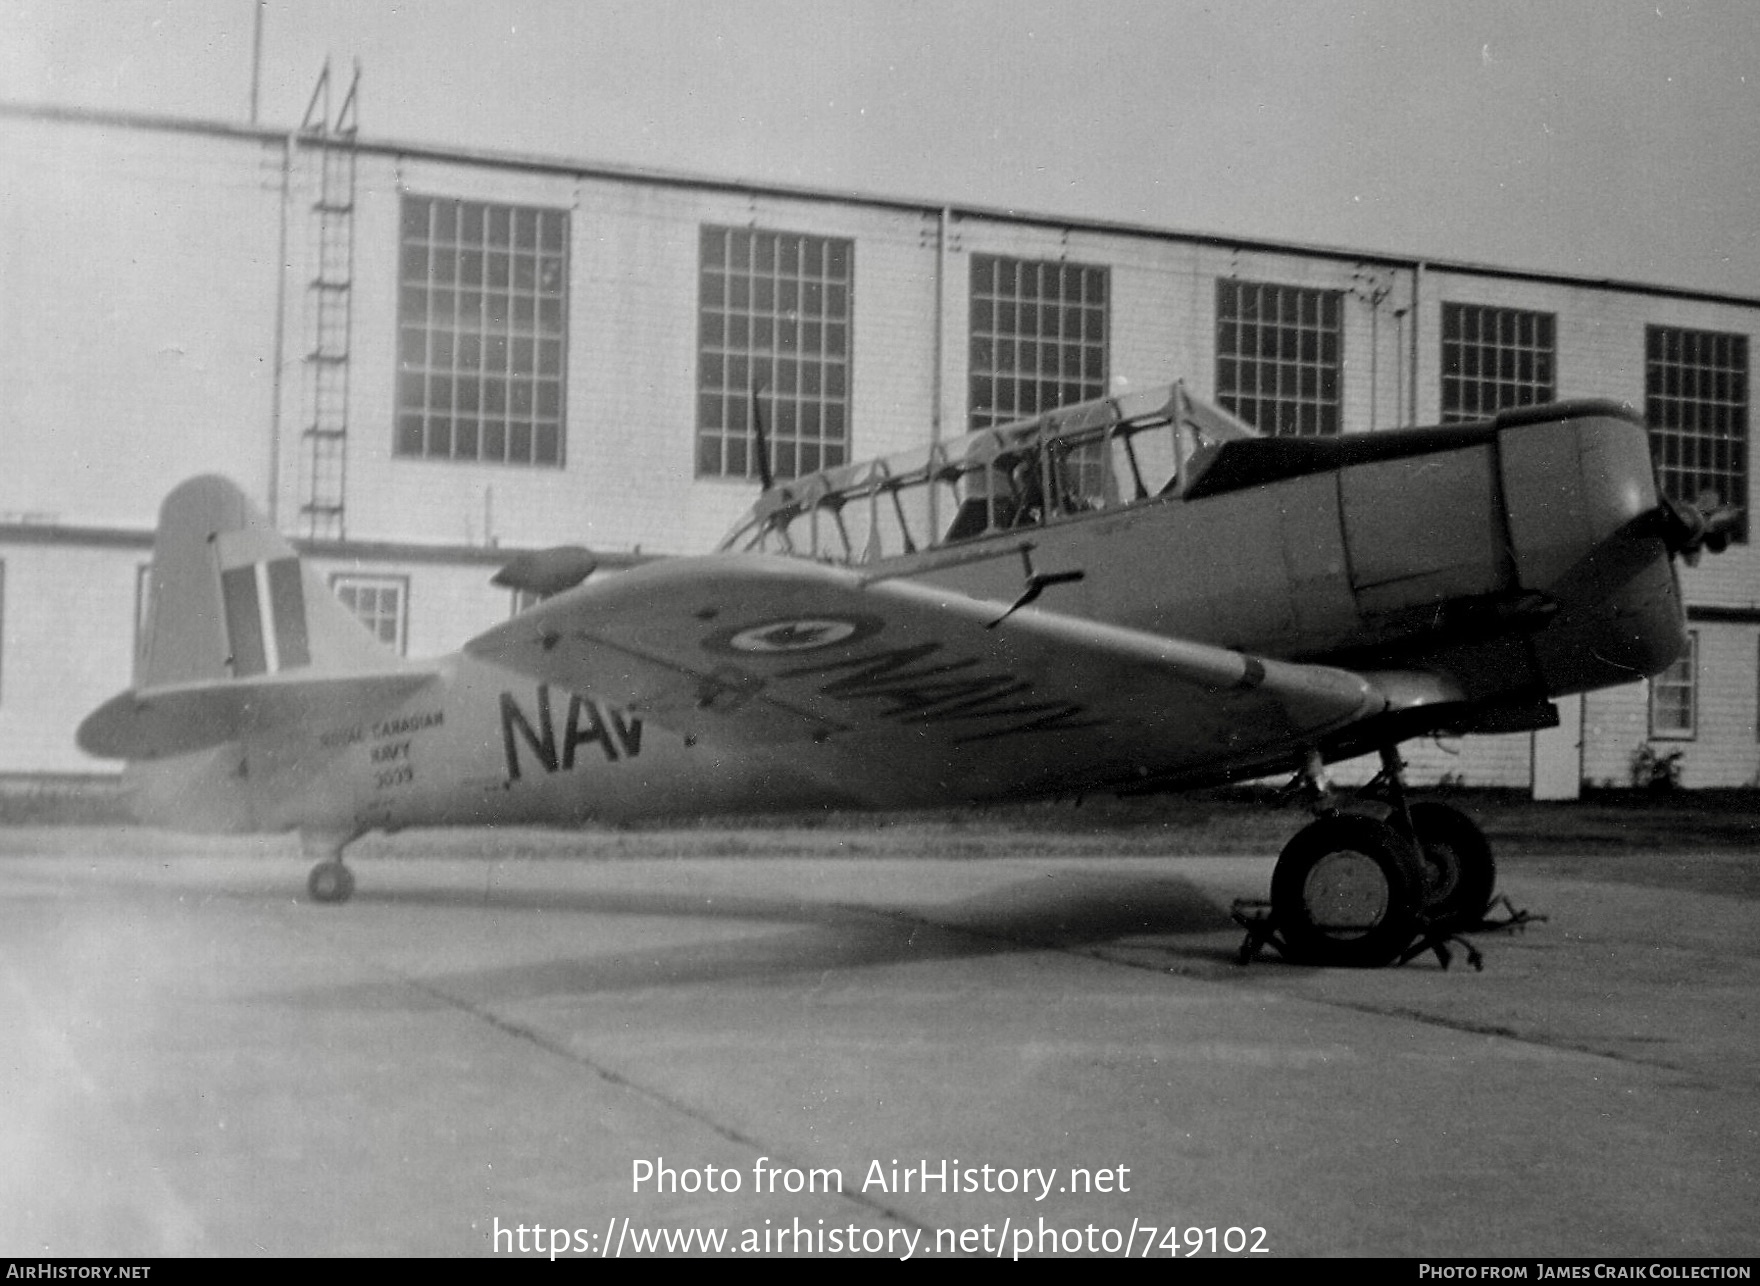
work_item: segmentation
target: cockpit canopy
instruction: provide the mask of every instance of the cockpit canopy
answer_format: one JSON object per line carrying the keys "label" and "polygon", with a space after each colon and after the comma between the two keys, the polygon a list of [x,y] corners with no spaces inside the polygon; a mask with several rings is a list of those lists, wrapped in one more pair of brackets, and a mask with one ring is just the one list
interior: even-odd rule
{"label": "cockpit canopy", "polygon": [[722,551],[769,552],[845,564],[865,564],[1181,493],[1202,471],[1210,454],[1223,442],[1258,436],[1250,426],[1174,385],[1081,403],[902,453],[806,475],[768,488],[722,543]]}

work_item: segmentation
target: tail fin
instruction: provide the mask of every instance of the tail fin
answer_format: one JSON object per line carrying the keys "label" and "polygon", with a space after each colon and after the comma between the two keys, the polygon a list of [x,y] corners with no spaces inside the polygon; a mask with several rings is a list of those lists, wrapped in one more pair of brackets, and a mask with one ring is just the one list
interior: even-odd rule
{"label": "tail fin", "polygon": [[136,690],[222,679],[299,672],[314,676],[385,670],[396,663],[233,483],[218,476],[202,476],[181,484],[164,500],[154,548],[147,619],[134,677]]}
{"label": "tail fin", "polygon": [[181,484],[162,506],[151,571],[147,621],[135,666],[135,685],[90,714],[77,733],[79,745],[99,757],[146,760],[186,754],[235,740],[315,728],[397,702],[436,676],[438,670],[408,663],[382,647],[231,481],[206,475]]}

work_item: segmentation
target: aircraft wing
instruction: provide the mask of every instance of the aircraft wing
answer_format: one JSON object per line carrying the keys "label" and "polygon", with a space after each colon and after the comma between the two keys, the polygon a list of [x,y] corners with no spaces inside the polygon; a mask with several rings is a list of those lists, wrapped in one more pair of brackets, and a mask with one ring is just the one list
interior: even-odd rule
{"label": "aircraft wing", "polygon": [[1329,667],[1286,663],[1028,607],[991,628],[1007,606],[901,579],[866,577],[852,569],[761,555],[717,555],[653,563],[570,590],[469,642],[467,653],[538,680],[618,705],[675,732],[728,748],[759,748],[805,775],[825,778],[877,805],[1079,791],[1174,774],[1257,764],[1387,707],[1376,686],[1360,675]]}

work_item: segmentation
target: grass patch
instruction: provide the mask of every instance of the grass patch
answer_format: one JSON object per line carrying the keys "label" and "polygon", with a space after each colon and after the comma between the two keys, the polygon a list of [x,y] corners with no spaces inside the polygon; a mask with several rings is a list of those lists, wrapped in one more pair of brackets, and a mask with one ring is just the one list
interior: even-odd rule
{"label": "grass patch", "polygon": [[[720,848],[776,853],[778,832],[794,835],[793,846],[811,850],[836,831],[841,846],[858,851],[896,849],[911,835],[932,833],[943,852],[995,853],[997,836],[1026,854],[1048,846],[1067,852],[1085,837],[1100,848],[1122,853],[1203,854],[1275,854],[1309,817],[1301,804],[1263,788],[1238,787],[1141,798],[1090,797],[1078,803],[1063,801],[888,813],[827,812],[741,815],[586,828],[606,840],[671,832],[692,849],[713,833]],[[1517,789],[1432,789],[1412,791],[1412,798],[1445,801],[1469,814],[1486,833],[1500,857],[1707,853],[1752,854],[1760,872],[1760,790],[1641,791],[1600,789],[1587,791],[1579,801],[1538,803]],[[71,778],[0,782],[0,827],[120,826],[131,824],[119,778]],[[742,840],[742,834],[768,831],[763,839]]]}
{"label": "grass patch", "polygon": [[0,826],[87,826],[126,825],[132,822],[119,777],[70,778],[23,778],[0,782]]}
{"label": "grass patch", "polygon": [[[1111,836],[1135,850],[1159,843],[1166,853],[1276,853],[1310,817],[1304,805],[1282,793],[1255,787],[1235,787],[1142,798],[1092,797],[1081,802],[1060,801],[873,814],[836,812],[715,817],[685,821],[652,821],[619,828],[622,832],[874,831],[929,828],[956,845],[961,835],[1013,832],[1030,848],[1034,836],[1068,838],[1080,835]],[[1521,790],[1446,788],[1413,790],[1410,799],[1443,801],[1469,814],[1488,835],[1500,855],[1716,851],[1760,854],[1760,790],[1651,791],[1591,789],[1578,801],[1536,802]]]}

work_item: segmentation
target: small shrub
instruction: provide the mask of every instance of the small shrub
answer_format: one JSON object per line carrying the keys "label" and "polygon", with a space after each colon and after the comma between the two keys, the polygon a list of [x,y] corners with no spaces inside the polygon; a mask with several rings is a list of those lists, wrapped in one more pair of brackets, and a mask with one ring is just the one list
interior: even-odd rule
{"label": "small shrub", "polygon": [[1680,789],[1684,751],[1678,749],[1661,754],[1651,745],[1645,742],[1633,752],[1630,765],[1631,782],[1634,788],[1660,793]]}

